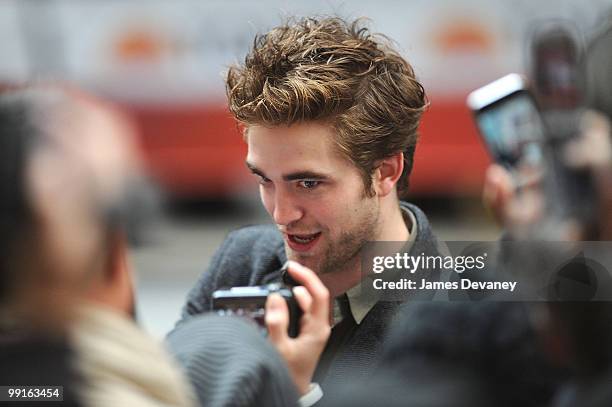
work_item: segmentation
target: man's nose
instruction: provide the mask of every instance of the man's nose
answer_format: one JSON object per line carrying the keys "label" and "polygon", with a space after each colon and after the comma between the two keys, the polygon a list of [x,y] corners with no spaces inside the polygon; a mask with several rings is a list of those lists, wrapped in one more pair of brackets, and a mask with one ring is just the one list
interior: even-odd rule
{"label": "man's nose", "polygon": [[303,210],[289,192],[278,189],[275,198],[275,202],[273,214],[273,218],[276,224],[285,226],[289,225],[293,222],[298,221],[303,215]]}

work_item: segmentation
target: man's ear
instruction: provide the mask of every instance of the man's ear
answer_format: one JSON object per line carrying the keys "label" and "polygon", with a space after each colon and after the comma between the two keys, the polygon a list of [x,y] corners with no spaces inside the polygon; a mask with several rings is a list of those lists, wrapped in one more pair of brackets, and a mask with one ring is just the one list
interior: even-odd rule
{"label": "man's ear", "polygon": [[373,175],[373,186],[377,196],[383,197],[395,190],[395,187],[403,171],[404,165],[404,159],[402,151],[379,161]]}

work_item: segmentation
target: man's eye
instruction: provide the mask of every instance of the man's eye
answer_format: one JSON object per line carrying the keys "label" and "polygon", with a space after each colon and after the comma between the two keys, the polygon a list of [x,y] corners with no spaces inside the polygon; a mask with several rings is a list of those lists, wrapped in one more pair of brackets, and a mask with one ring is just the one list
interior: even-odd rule
{"label": "man's eye", "polygon": [[312,189],[316,187],[320,184],[320,181],[314,180],[302,180],[304,181],[299,181],[299,184],[302,188],[307,189]]}

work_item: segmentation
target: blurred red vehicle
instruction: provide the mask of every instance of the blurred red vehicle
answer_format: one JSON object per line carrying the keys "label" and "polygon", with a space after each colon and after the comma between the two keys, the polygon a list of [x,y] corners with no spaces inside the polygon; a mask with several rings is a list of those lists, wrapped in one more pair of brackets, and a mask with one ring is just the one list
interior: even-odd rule
{"label": "blurred red vehicle", "polygon": [[[256,184],[244,164],[246,146],[232,117],[224,106],[200,106],[176,107],[139,107],[129,106],[125,108],[134,116],[140,129],[141,144],[151,175],[171,195],[177,197],[221,197],[254,192]],[[483,174],[489,159],[477,135],[470,113],[462,100],[434,101],[424,117],[420,132],[420,140],[417,148],[410,190],[412,195],[427,196],[455,196],[476,195],[480,193]]]}

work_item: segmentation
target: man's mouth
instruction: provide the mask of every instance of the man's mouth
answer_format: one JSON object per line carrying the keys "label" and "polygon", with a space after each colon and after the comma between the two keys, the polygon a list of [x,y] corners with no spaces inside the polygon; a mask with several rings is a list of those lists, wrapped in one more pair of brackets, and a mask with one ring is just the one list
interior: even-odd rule
{"label": "man's mouth", "polygon": [[321,231],[313,234],[286,234],[287,238],[288,245],[294,250],[303,252],[311,249],[316,243],[321,235]]}

